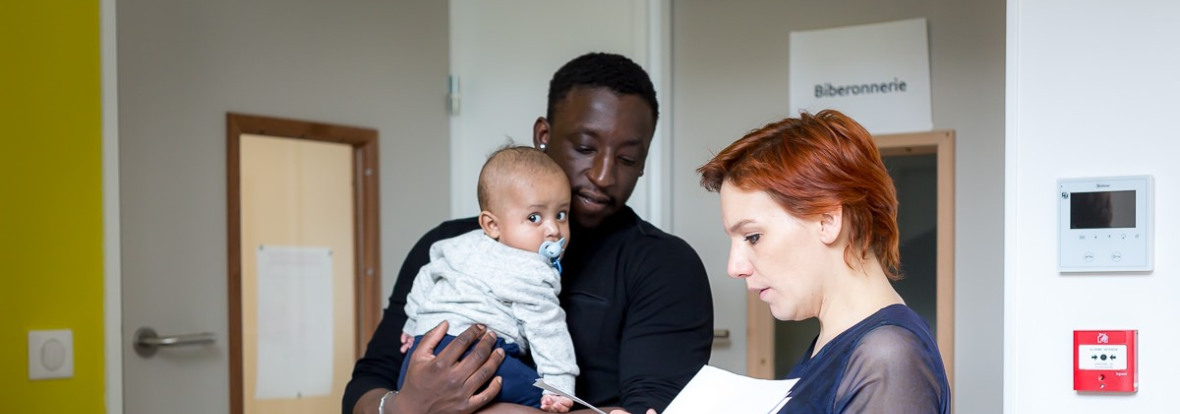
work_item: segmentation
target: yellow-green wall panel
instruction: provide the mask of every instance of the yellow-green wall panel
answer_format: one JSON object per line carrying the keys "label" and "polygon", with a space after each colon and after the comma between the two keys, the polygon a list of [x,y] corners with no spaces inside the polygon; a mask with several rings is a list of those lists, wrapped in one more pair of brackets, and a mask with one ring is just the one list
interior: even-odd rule
{"label": "yellow-green wall panel", "polygon": [[[104,388],[101,154],[101,91],[99,1],[10,1],[0,6],[0,131],[0,267],[0,389],[5,397],[3,412],[36,413],[100,413],[104,411]],[[74,341],[74,378],[32,381],[28,380],[27,331],[40,329],[72,329]]]}

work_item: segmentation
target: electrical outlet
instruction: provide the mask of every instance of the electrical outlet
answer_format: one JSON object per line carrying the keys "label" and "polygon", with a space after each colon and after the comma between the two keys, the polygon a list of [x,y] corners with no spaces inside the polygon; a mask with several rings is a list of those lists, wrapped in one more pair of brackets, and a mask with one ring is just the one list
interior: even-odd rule
{"label": "electrical outlet", "polygon": [[37,330],[28,332],[29,380],[68,378],[73,378],[73,351],[72,330]]}

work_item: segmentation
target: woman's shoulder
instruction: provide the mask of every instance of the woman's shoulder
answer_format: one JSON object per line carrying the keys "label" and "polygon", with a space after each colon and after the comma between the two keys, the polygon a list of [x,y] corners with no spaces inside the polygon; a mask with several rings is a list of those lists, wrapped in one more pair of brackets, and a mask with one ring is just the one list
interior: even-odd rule
{"label": "woman's shoulder", "polygon": [[878,354],[885,356],[916,350],[922,350],[937,353],[937,345],[930,332],[927,324],[919,315],[907,306],[900,304],[894,304],[881,309],[860,323],[852,329],[860,331],[854,340],[856,350],[863,353]]}
{"label": "woman's shoulder", "polygon": [[894,381],[939,384],[946,384],[945,371],[937,344],[923,321],[915,312],[903,305],[893,305],[878,312],[869,319],[877,319],[862,331],[848,353],[845,372],[858,372],[861,377],[892,377]]}
{"label": "woman's shoulder", "polygon": [[930,353],[929,346],[920,335],[908,328],[900,325],[887,324],[869,330],[859,340],[853,350],[851,359],[857,359],[877,365],[894,363],[902,361],[910,361],[921,358]]}
{"label": "woman's shoulder", "polygon": [[821,349],[819,357],[826,360],[840,361],[838,365],[859,364],[885,364],[900,360],[911,361],[916,358],[925,359],[922,355],[927,354],[938,355],[937,346],[923,320],[906,306],[898,304],[889,306],[881,309],[840,334]]}
{"label": "woman's shoulder", "polygon": [[856,325],[853,329],[859,329],[866,333],[883,326],[896,326],[904,328],[911,331],[916,335],[920,337],[925,337],[930,336],[929,327],[925,320],[913,310],[906,305],[898,303],[887,306],[880,309]]}
{"label": "woman's shoulder", "polygon": [[949,385],[937,347],[929,337],[899,324],[885,324],[876,327],[863,334],[848,356],[835,396],[835,406],[851,412],[857,412],[868,407],[886,408],[886,412],[945,413],[949,410]]}

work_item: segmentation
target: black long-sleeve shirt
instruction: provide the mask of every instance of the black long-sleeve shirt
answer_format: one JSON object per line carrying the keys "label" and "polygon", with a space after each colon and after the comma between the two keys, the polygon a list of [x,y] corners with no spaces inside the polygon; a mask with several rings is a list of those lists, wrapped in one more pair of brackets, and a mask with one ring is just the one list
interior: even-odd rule
{"label": "black long-sleeve shirt", "polygon": [[[577,379],[575,394],[592,404],[600,406],[620,406],[635,414],[651,408],[662,411],[710,357],[713,325],[713,309],[707,274],[698,255],[687,243],[656,228],[626,208],[594,229],[573,228],[569,245],[563,258],[561,303],[565,311],[581,374]],[[394,388],[404,356],[400,351],[400,331],[406,319],[404,305],[418,269],[427,263],[429,248],[434,242],[480,228],[474,217],[445,222],[424,235],[412,249],[403,264],[383,317],[362,359],[357,362],[342,403],[343,414],[350,414],[360,396],[374,388]]]}

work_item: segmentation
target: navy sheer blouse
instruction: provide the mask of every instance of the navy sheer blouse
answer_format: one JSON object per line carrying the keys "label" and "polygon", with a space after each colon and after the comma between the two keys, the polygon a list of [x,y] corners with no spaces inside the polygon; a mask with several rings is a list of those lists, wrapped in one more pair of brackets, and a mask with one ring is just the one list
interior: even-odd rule
{"label": "navy sheer blouse", "polygon": [[786,377],[790,379],[799,378],[789,394],[791,398],[778,414],[823,413],[925,413],[945,414],[950,412],[950,391],[941,357],[936,344],[925,322],[907,306],[897,304],[883,308],[837,336],[812,357],[815,341]]}

